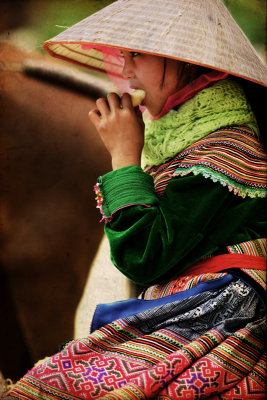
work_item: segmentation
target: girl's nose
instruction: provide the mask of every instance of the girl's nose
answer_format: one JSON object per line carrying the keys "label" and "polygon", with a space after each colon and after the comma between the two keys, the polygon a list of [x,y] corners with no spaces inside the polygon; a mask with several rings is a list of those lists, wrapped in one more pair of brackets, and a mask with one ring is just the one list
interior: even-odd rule
{"label": "girl's nose", "polygon": [[122,74],[123,78],[127,79],[131,79],[135,77],[135,74],[131,64],[128,60],[124,60],[124,66],[123,64]]}

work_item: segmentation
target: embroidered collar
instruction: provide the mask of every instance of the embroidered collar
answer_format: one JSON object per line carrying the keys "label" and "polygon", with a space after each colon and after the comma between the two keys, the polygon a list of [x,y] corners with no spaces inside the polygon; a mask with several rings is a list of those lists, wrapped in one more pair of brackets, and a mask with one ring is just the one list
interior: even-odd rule
{"label": "embroidered collar", "polygon": [[239,84],[230,78],[216,82],[213,86],[206,88],[199,92],[192,98],[180,106],[178,110],[171,110],[160,119],[152,120],[147,118],[144,113],[145,127],[145,143],[142,156],[142,166],[148,165],[151,166],[163,163],[170,159],[190,145],[214,131],[221,128],[229,126],[237,126],[241,125],[249,127],[255,132],[255,136],[259,134],[256,119],[242,89]]}
{"label": "embroidered collar", "polygon": [[159,114],[155,116],[150,117],[152,120],[160,118],[172,109],[177,106],[182,104],[187,101],[193,97],[201,90],[214,84],[216,81],[224,79],[229,75],[223,72],[214,70],[206,74],[204,74],[195,79],[192,83],[188,84],[183,88],[168,98],[164,106]]}

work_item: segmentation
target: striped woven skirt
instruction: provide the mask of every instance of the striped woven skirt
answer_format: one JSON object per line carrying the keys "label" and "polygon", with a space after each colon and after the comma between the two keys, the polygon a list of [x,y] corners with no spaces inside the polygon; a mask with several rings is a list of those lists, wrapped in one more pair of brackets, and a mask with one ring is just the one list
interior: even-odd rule
{"label": "striped woven skirt", "polygon": [[[265,308],[261,293],[236,273],[223,272],[181,277],[164,286],[156,286],[146,291],[139,300],[119,303],[100,308],[94,321],[93,332],[86,337],[68,342],[62,350],[28,372],[15,386],[6,399],[34,399],[53,400],[96,399],[131,400],[154,399],[168,400],[183,399],[210,399],[214,400],[265,399],[266,357],[264,346],[266,332],[265,327]],[[122,317],[109,322],[115,316],[121,313]]]}

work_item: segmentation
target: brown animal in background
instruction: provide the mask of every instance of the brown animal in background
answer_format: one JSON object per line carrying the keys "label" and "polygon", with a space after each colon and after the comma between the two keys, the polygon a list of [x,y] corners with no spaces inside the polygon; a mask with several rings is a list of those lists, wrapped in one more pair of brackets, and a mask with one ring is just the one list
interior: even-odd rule
{"label": "brown animal in background", "polygon": [[[21,72],[23,62],[29,58],[29,54],[9,45],[1,43],[0,48],[1,77],[0,84],[1,156],[1,179],[2,193],[0,214],[2,237],[1,250],[2,300],[1,304],[2,311],[0,341],[0,368],[5,376],[16,380],[37,360],[57,351],[57,345],[73,337],[74,314],[82,293],[90,265],[103,234],[103,225],[99,223],[99,213],[95,206],[93,186],[98,176],[110,170],[110,161],[108,155],[88,117],[88,111],[94,106],[95,98],[99,93],[92,91],[92,96],[86,95],[30,77]],[[47,58],[38,54],[33,54],[30,59],[44,63]]]}

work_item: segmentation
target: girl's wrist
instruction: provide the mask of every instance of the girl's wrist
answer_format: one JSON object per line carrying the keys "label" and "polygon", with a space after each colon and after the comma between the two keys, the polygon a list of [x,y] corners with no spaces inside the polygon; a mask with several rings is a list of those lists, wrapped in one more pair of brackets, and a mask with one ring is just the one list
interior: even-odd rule
{"label": "girl's wrist", "polygon": [[118,157],[120,158],[113,157],[112,160],[112,169],[114,170],[125,167],[135,165],[141,166],[141,160],[140,156],[126,156],[124,157]]}

